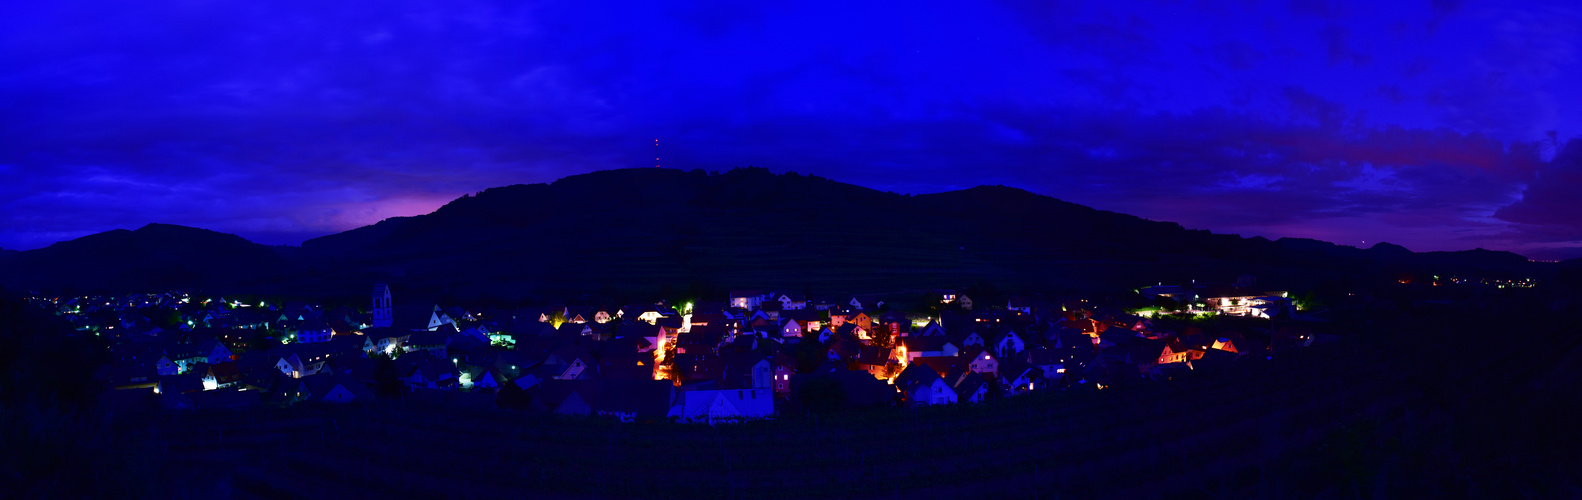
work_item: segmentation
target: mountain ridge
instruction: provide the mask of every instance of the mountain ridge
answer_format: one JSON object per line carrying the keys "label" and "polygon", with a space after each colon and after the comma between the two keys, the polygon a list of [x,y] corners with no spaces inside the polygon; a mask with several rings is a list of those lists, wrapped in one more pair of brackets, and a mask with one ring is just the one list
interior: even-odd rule
{"label": "mountain ridge", "polygon": [[[598,171],[545,183],[499,186],[456,198],[428,214],[388,218],[377,223],[305,241],[299,249],[272,249],[226,233],[154,223],[134,231],[114,230],[0,258],[0,267],[17,268],[22,263],[43,270],[64,260],[82,259],[107,281],[79,273],[24,272],[5,281],[12,286],[50,286],[52,280],[75,286],[125,285],[136,277],[159,283],[268,289],[360,290],[373,281],[402,282],[431,292],[509,296],[564,293],[701,293],[740,286],[770,286],[800,290],[872,291],[977,285],[1024,291],[1130,288],[1138,283],[1230,278],[1249,273],[1293,284],[1348,286],[1407,271],[1531,274],[1543,269],[1514,253],[1483,250],[1414,253],[1398,245],[1379,243],[1367,249],[1302,238],[1244,238],[1092,208],[1008,186],[988,185],[939,193],[903,195],[796,173],[774,174],[765,169],[740,168],[724,172],[648,168]],[[114,265],[107,251],[142,256],[142,274]],[[205,254],[236,254],[230,266],[202,259]],[[215,265],[227,272],[198,272]],[[171,240],[192,240],[173,249]],[[239,263],[256,272],[234,271]]]}
{"label": "mountain ridge", "polygon": [[67,288],[108,289],[183,287],[206,282],[228,282],[235,279],[257,280],[280,274],[288,268],[288,262],[268,248],[236,235],[172,224],[151,223],[135,230],[117,229],[56,243],[44,248],[26,251],[6,256],[0,263],[7,269],[5,284],[30,287],[58,286]]}

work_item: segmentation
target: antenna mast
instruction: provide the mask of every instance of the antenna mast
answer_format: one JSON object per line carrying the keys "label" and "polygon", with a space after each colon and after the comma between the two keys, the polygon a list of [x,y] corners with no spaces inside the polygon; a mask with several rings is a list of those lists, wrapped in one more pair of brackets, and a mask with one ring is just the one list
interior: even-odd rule
{"label": "antenna mast", "polygon": [[659,140],[655,138],[655,152],[656,160],[655,158],[656,163],[655,168],[660,168],[659,161]]}

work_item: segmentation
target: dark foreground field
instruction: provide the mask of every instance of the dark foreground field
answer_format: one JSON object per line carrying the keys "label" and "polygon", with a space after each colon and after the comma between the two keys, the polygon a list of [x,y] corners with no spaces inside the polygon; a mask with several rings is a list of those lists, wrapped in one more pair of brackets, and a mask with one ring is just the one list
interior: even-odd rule
{"label": "dark foreground field", "polygon": [[1368,321],[1339,343],[1276,355],[1275,360],[1153,383],[1012,398],[989,405],[786,417],[778,421],[736,426],[630,424],[484,409],[389,404],[226,413],[107,415],[37,403],[7,404],[2,425],[3,491],[23,497],[283,497],[814,498],[818,497],[969,498],[991,495],[1006,498],[1411,498],[1432,497],[1573,498],[1580,495],[1576,399],[1582,344],[1568,318],[1543,307],[1520,313],[1502,312],[1515,303],[1481,309],[1417,310]]}

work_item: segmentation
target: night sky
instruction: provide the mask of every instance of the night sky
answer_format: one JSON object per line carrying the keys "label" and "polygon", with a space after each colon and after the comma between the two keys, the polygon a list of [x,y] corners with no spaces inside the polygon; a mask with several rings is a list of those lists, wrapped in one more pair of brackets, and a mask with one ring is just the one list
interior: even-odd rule
{"label": "night sky", "polygon": [[1011,185],[1085,205],[1226,233],[1317,238],[1363,247],[1385,240],[1416,250],[1502,249],[1546,259],[1582,256],[1582,139],[1582,36],[1582,14],[1574,1],[1485,3],[1472,1],[1102,2],[1007,1],[1003,2],[670,2],[286,1],[87,2],[10,2],[0,9],[0,248],[28,249],[100,231],[164,222],[232,232],[266,244],[290,244],[397,216],[426,213],[464,193],[612,168],[653,166],[652,141],[662,140],[664,167],[716,170],[748,165],[808,173],[883,190],[921,194],[988,184]]}

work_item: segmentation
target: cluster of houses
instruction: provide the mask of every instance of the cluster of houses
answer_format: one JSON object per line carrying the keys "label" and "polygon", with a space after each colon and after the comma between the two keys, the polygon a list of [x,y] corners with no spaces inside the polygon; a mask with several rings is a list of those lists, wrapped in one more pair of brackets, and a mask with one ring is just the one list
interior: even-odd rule
{"label": "cluster of houses", "polygon": [[[1003,305],[975,304],[965,295],[940,289],[934,313],[903,311],[885,306],[884,297],[852,296],[835,300],[753,290],[731,292],[727,300],[672,305],[662,301],[618,307],[564,306],[509,310],[470,310],[421,300],[397,306],[388,286],[377,285],[368,310],[328,309],[305,303],[255,304],[171,294],[34,300],[105,340],[109,362],[97,372],[108,390],[100,397],[103,405],[155,405],[177,409],[356,402],[382,398],[408,398],[579,415],[600,414],[631,420],[722,421],[771,418],[778,412],[835,401],[848,407],[977,403],[990,398],[1080,386],[1099,387],[1132,379],[1161,378],[1268,353],[1268,343],[1233,332],[1158,331],[1149,318],[1116,312],[1084,302],[1013,297]],[[1276,342],[1305,346],[1311,334],[1276,335]]]}
{"label": "cluster of houses", "polygon": [[1142,315],[1149,316],[1160,313],[1167,314],[1189,314],[1193,315],[1216,314],[1269,318],[1283,312],[1294,313],[1294,303],[1286,291],[1270,291],[1256,286],[1256,278],[1251,276],[1240,276],[1236,283],[1193,283],[1181,285],[1162,285],[1142,288],[1138,291],[1143,297],[1170,306],[1139,311]]}

